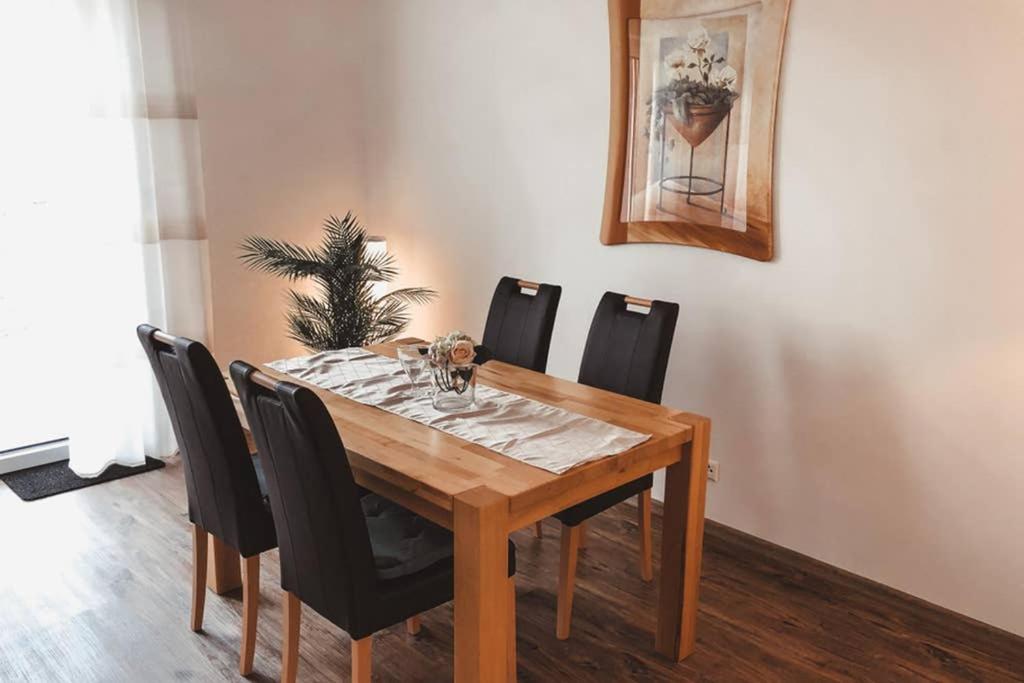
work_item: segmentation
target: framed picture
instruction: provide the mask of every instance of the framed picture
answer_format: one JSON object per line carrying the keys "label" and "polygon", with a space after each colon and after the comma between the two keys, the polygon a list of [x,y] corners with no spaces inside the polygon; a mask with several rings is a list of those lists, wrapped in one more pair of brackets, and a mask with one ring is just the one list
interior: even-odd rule
{"label": "framed picture", "polygon": [[700,246],[764,261],[773,259],[773,194],[772,179],[776,101],[789,0],[609,0],[611,55],[611,118],[608,173],[601,239],[604,244],[655,242]]}

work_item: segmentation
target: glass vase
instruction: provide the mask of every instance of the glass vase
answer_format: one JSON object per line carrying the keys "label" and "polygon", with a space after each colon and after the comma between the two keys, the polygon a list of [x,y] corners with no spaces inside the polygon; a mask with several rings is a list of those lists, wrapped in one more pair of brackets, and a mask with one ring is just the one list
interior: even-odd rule
{"label": "glass vase", "polygon": [[432,366],[432,375],[434,392],[432,400],[433,406],[438,411],[448,413],[456,413],[471,409],[475,401],[475,389],[477,368],[476,364],[458,365],[447,363]]}

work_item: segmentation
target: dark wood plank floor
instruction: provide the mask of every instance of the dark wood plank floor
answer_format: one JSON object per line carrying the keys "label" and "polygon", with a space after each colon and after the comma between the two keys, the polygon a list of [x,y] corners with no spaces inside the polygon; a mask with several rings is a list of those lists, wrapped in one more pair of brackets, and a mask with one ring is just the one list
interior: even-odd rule
{"label": "dark wood plank floor", "polygon": [[[934,680],[979,681],[1024,680],[1024,639],[1009,635],[712,523],[707,533],[697,651],[682,664],[671,664],[653,653],[656,589],[638,579],[635,508],[623,506],[596,519],[581,557],[572,639],[562,643],[554,637],[558,544],[556,524],[547,522],[543,541],[523,531],[514,536],[519,549],[518,602],[519,677],[521,681],[667,681]],[[180,462],[173,460],[166,469],[26,504],[0,484],[0,681],[214,681],[238,679],[236,671],[240,632],[240,597],[208,596],[204,634],[193,634],[188,629],[190,549]],[[447,606],[424,615],[421,635],[412,638],[400,626],[374,636],[375,681],[443,681],[452,678],[452,609]],[[306,609],[302,627],[300,681],[346,680],[349,667],[347,636]],[[279,673],[281,600],[276,554],[265,555],[254,681],[276,681]]]}

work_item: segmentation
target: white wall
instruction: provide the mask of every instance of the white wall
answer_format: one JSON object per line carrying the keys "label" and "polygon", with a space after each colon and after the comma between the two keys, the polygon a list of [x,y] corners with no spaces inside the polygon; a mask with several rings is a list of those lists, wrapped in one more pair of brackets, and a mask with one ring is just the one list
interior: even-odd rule
{"label": "white wall", "polygon": [[1024,635],[1024,292],[1018,263],[1024,244],[1018,201],[1024,182],[1022,74],[1024,70],[1024,4],[1016,0],[965,2],[922,0],[794,0],[781,87],[776,185],[778,258],[770,265],[693,248],[647,245],[604,247],[598,241],[605,173],[608,111],[607,5],[600,0],[546,2],[447,0],[377,0],[370,12],[363,66],[366,84],[369,214],[374,230],[388,236],[410,281],[440,288],[442,301],[419,318],[414,331],[429,334],[457,326],[480,333],[494,281],[506,273],[564,285],[550,372],[574,378],[592,310],[605,289],[678,301],[682,309],[664,402],[713,417],[712,457],[722,462],[722,480],[709,493],[709,517],[1004,628]]}

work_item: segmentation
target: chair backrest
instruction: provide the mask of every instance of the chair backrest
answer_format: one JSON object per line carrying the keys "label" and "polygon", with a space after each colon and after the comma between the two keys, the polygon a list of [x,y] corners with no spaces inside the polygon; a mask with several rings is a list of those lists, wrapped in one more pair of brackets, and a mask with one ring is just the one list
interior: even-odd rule
{"label": "chair backrest", "polygon": [[323,402],[309,389],[287,382],[276,382],[243,361],[234,361],[229,369],[263,461],[268,491],[279,543],[282,587],[339,626],[349,631],[353,622],[375,595],[375,568],[366,522],[360,502],[360,489],[355,482],[341,438]]}
{"label": "chair backrest", "polygon": [[246,440],[223,376],[209,351],[199,342],[182,337],[173,337],[149,325],[139,325],[137,332],[155,375],[167,409],[183,460],[190,520],[247,556],[255,545],[262,545],[256,552],[265,549],[267,530],[270,524]]}
{"label": "chair backrest", "polygon": [[[669,356],[679,311],[678,304],[661,301],[646,301],[607,291],[598,305],[588,336],[579,373],[579,382],[655,403],[660,403],[663,389]],[[645,312],[629,310],[629,304],[649,309]]]}
{"label": "chair backrest", "polygon": [[[526,282],[510,277],[502,277],[495,290],[489,310],[482,342],[485,347],[494,354],[494,359],[544,373],[546,368],[553,328],[561,294],[561,286]],[[525,293],[523,289],[535,291],[534,295]]]}

